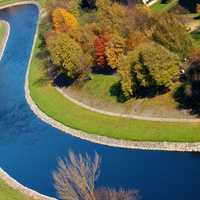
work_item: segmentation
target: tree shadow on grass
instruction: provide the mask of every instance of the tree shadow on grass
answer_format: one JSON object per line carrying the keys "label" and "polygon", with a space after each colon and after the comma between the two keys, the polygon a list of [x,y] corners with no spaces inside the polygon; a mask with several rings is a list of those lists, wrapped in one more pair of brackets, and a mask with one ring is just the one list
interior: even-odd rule
{"label": "tree shadow on grass", "polygon": [[107,66],[103,67],[95,66],[93,67],[92,68],[92,73],[96,74],[111,75],[115,74],[116,72],[116,70],[111,68]]}
{"label": "tree shadow on grass", "polygon": [[164,94],[170,91],[169,90],[169,89],[164,86],[153,86],[149,87],[141,87],[137,90],[136,95],[137,98],[152,98],[156,96]]}
{"label": "tree shadow on grass", "polygon": [[74,80],[68,76],[67,75],[67,74],[63,72],[59,74],[53,81],[53,85],[60,88],[66,87],[70,85],[74,82]]}
{"label": "tree shadow on grass", "polygon": [[[169,91],[169,89],[163,86],[153,86],[151,87],[140,87],[137,91],[134,97],[138,99],[147,98],[152,98],[158,95],[160,95],[164,94]],[[121,83],[119,82],[118,82],[114,84],[113,84],[110,89],[110,94],[111,96],[115,96],[117,99],[117,101],[122,103],[126,101],[131,98],[124,97],[123,92],[121,87]]]}
{"label": "tree shadow on grass", "polygon": [[109,91],[111,96],[115,96],[117,101],[118,102],[122,103],[126,101],[127,100],[128,100],[124,95],[122,90],[121,87],[121,83],[119,82],[114,83],[112,86],[111,86]]}
{"label": "tree shadow on grass", "polygon": [[187,109],[191,115],[197,115],[195,116],[200,117],[200,98],[194,97],[191,95],[189,95],[187,94],[188,86],[187,84],[182,84],[182,85],[178,87],[173,96],[176,101],[177,103],[178,101],[178,108],[181,109]]}

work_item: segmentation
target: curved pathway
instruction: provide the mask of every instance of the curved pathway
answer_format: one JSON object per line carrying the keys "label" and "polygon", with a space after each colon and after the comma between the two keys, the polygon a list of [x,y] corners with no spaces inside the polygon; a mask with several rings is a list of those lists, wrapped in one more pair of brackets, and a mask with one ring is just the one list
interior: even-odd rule
{"label": "curved pathway", "polygon": [[143,116],[131,114],[123,114],[115,112],[107,111],[108,110],[99,109],[95,107],[93,107],[82,102],[72,97],[69,93],[64,87],[64,89],[60,88],[57,87],[56,89],[66,98],[76,104],[91,111],[107,115],[116,117],[120,117],[130,119],[134,119],[150,121],[170,122],[180,122],[191,123],[195,123],[200,122],[200,118],[179,118],[181,119],[176,118],[172,118],[154,117]]}
{"label": "curved pathway", "polygon": [[0,12],[0,18],[9,22],[11,27],[11,31],[5,52],[0,64],[0,96],[1,100],[0,109],[0,166],[11,176],[24,185],[49,196],[56,196],[51,175],[52,171],[56,169],[58,157],[65,157],[69,149],[74,151],[83,153],[87,152],[92,156],[95,150],[102,156],[101,176],[97,183],[98,186],[106,185],[114,187],[125,187],[134,188],[138,190],[143,199],[154,200],[166,200],[170,199],[175,200],[179,199],[184,200],[192,199],[190,198],[198,199],[200,193],[199,189],[200,185],[199,181],[200,175],[200,160],[198,154],[169,152],[133,150],[109,147],[92,143],[67,135],[43,122],[34,115],[26,102],[24,90],[25,77],[35,31],[38,14],[37,7],[30,5],[10,8]]}

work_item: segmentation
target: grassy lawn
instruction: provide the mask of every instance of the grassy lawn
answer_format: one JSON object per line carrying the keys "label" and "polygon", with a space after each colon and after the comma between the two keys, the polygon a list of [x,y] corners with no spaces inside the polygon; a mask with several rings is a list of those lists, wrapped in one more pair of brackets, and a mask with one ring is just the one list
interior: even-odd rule
{"label": "grassy lawn", "polygon": [[159,1],[151,6],[152,10],[155,12],[162,12],[170,10],[172,8],[178,4],[178,0],[172,0],[171,2],[167,3],[164,4]]}
{"label": "grassy lawn", "polygon": [[200,123],[172,123],[154,122],[138,120],[134,120],[115,117],[108,116],[90,111],[79,106],[64,98],[55,88],[48,84],[43,84],[44,80],[43,65],[42,61],[36,56],[39,51],[40,42],[38,39],[36,46],[30,70],[29,78],[30,90],[32,98],[42,111],[46,113],[47,115],[68,126],[76,129],[85,131],[89,133],[94,134],[102,135],[114,138],[131,140],[150,141],[190,141],[188,142],[196,141],[200,141]]}
{"label": "grassy lawn", "polygon": [[0,181],[0,200],[31,200],[31,199],[23,195],[22,193],[15,190],[11,188],[1,180]]}
{"label": "grassy lawn", "polygon": [[83,93],[89,94],[99,98],[105,100],[116,102],[116,96],[112,95],[111,94],[111,89],[114,85],[118,83],[119,79],[120,78],[116,75],[110,75],[96,74],[92,74],[92,79],[84,84],[79,90]]}

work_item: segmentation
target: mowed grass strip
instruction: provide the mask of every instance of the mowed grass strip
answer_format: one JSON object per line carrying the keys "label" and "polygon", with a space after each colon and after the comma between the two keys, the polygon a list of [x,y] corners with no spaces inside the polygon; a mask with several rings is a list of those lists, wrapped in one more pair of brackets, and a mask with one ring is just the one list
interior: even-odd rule
{"label": "mowed grass strip", "polygon": [[200,141],[200,123],[178,123],[156,122],[139,120],[135,120],[109,116],[93,112],[83,108],[75,104],[68,100],[59,93],[54,87],[49,84],[44,84],[45,80],[45,76],[43,71],[44,67],[43,62],[36,56],[39,52],[40,42],[38,38],[31,65],[29,76],[29,85],[32,98],[42,111],[46,113],[49,116],[53,118],[67,126],[93,134],[101,135],[113,138],[129,140],[142,141],[170,141],[189,142]]}
{"label": "mowed grass strip", "polygon": [[32,199],[27,197],[20,192],[13,189],[7,185],[4,181],[0,179],[0,200],[32,200]]}

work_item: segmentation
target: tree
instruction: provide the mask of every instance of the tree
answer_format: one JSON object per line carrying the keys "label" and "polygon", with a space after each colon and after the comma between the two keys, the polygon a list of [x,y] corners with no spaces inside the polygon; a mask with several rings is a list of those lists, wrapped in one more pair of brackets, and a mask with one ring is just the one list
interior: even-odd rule
{"label": "tree", "polygon": [[[88,56],[84,55],[84,54],[79,44],[74,40],[67,35],[69,34],[63,33],[57,33],[55,34],[51,34],[51,35],[47,37],[46,41],[47,45],[47,48],[50,53],[51,59],[53,63],[54,64],[59,67],[63,68],[67,73],[69,77],[75,78],[79,77],[81,73],[86,66],[85,65],[90,65],[89,64],[88,58]],[[88,63],[86,64],[86,59]]]}
{"label": "tree", "polygon": [[70,29],[78,27],[78,22],[75,17],[64,9],[62,8],[55,8],[57,9],[53,10],[52,15],[53,26],[56,32],[66,32]]}
{"label": "tree", "polygon": [[55,187],[59,194],[62,200],[137,200],[137,193],[132,190],[126,190],[122,189],[118,190],[109,188],[95,188],[95,182],[99,176],[100,172],[100,164],[101,160],[99,155],[96,152],[93,160],[88,154],[82,155],[80,154],[76,156],[73,152],[69,152],[69,159],[59,160],[57,170],[53,173],[53,177],[55,182]]}
{"label": "tree", "polygon": [[120,57],[125,53],[125,39],[121,37],[117,34],[113,35],[111,40],[108,43],[106,49],[106,56],[108,64],[112,69],[114,69],[118,68],[119,64]]}
{"label": "tree", "polygon": [[198,2],[196,5],[196,12],[200,14],[200,4]]}
{"label": "tree", "polygon": [[112,1],[108,0],[97,0],[97,9],[98,7],[97,14],[97,20],[100,27],[105,30],[105,29],[111,33],[118,33],[122,35],[123,35],[124,31],[124,22],[127,15],[127,10],[126,6],[121,5],[117,3],[112,3]]}
{"label": "tree", "polygon": [[173,52],[178,54],[181,58],[186,58],[193,46],[193,41],[190,35],[187,31],[185,27],[181,22],[178,17],[173,14],[166,13],[162,13],[162,15],[158,15],[157,17],[157,21],[155,25],[154,30],[152,37],[154,41],[162,45],[166,48]]}
{"label": "tree", "polygon": [[149,40],[145,35],[145,34],[141,32],[136,31],[133,33],[129,34],[126,42],[126,45],[129,51],[134,50],[134,48],[135,48],[142,43],[147,42]]}
{"label": "tree", "polygon": [[69,152],[69,159],[61,160],[60,158],[59,163],[58,169],[55,173],[54,171],[53,177],[55,181],[55,187],[57,190],[59,194],[61,199],[66,200],[95,200],[94,190],[94,186],[95,182],[99,175],[100,158],[98,154],[96,152],[95,157],[93,161],[87,154],[84,156],[80,154],[77,157],[73,152]]}
{"label": "tree", "polygon": [[158,44],[152,42],[148,42],[140,45],[134,50],[129,52],[127,56],[122,58],[120,64],[119,70],[118,70],[121,77],[121,81],[122,89],[125,95],[128,96],[136,95],[138,90],[141,86],[146,87],[163,86],[168,88],[172,87],[173,79],[177,77],[179,73],[179,68],[180,60],[177,56]]}
{"label": "tree", "polygon": [[106,56],[106,52],[105,54],[107,44],[108,42],[108,37],[105,35],[103,34],[99,36],[94,40],[95,56],[96,60],[96,64],[100,66],[104,66],[107,65]]}
{"label": "tree", "polygon": [[132,70],[131,67],[130,62],[127,56],[122,56],[120,59],[120,64],[118,69],[118,73],[119,73],[121,79],[120,81],[122,90],[125,97],[129,97],[133,95],[136,91],[136,87],[134,87],[134,85],[137,82],[132,80],[132,72],[131,74]]}

